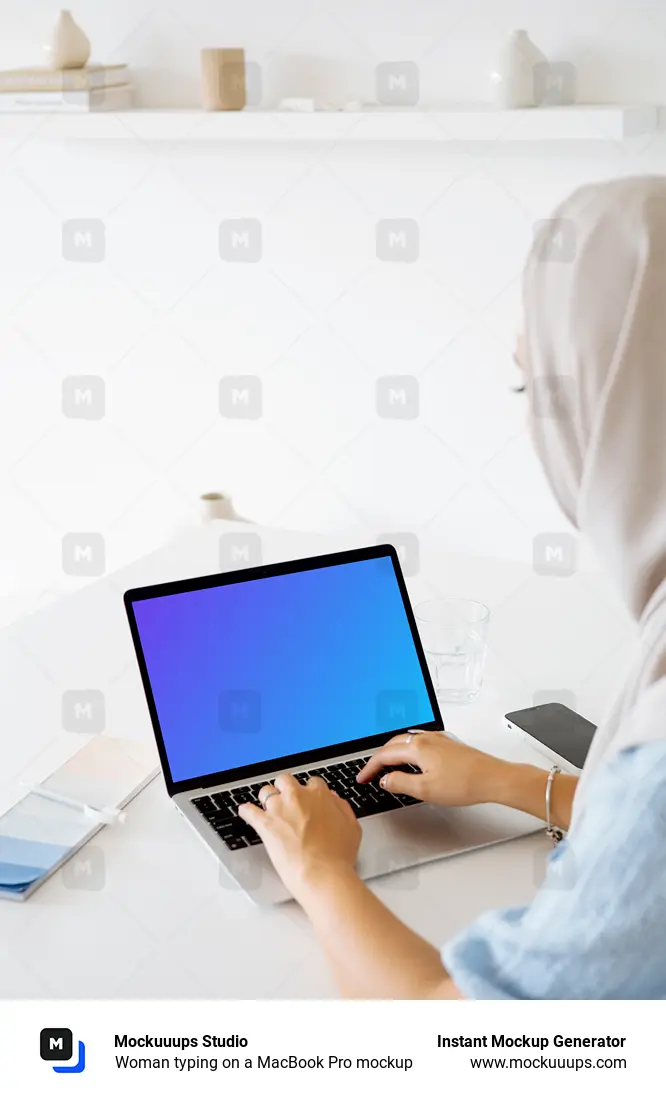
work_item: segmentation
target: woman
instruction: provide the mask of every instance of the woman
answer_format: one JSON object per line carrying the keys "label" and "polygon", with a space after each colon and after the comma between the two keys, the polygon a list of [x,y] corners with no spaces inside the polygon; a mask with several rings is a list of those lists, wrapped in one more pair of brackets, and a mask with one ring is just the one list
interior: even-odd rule
{"label": "woman", "polygon": [[[396,998],[666,998],[666,682],[666,178],[621,180],[579,190],[555,214],[576,237],[576,259],[570,263],[550,259],[545,236],[535,242],[524,276],[526,331],[523,343],[534,443],[556,498],[570,521],[589,537],[614,578],[640,629],[639,654],[619,699],[597,733],[580,782],[563,774],[551,776],[551,820],[568,833],[553,853],[545,883],[531,905],[486,913],[439,952],[391,914],[354,872],[361,831],[350,807],[316,778],[303,788],[290,776],[280,776],[260,793],[263,807],[244,806],[241,813],[258,831],[276,868],[311,919],[345,996]],[[391,772],[383,778],[384,786],[445,806],[496,801],[543,817],[548,773],[532,767],[503,762],[435,732],[396,738],[376,753],[358,777],[363,783],[385,767],[416,764],[422,774]],[[568,889],[549,889],[549,878],[565,873]],[[544,416],[544,393],[556,399]]]}

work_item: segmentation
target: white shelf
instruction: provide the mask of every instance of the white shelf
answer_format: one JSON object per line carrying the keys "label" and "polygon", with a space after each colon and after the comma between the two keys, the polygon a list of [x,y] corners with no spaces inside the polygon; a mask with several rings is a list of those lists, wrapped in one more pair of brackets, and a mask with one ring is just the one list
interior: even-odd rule
{"label": "white shelf", "polygon": [[516,110],[497,110],[487,105],[437,107],[428,110],[371,108],[358,112],[323,112],[301,113],[249,109],[239,112],[207,112],[192,110],[140,110],[118,113],[0,113],[0,138],[21,134],[56,140],[165,141],[176,143],[188,141],[361,143],[366,142],[517,142],[620,141],[654,132],[659,126],[659,108],[649,105],[586,105]]}

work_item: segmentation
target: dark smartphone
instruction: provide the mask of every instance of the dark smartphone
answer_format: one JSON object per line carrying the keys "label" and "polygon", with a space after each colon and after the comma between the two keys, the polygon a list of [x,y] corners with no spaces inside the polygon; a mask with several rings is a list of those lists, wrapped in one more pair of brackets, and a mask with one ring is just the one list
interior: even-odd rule
{"label": "dark smartphone", "polygon": [[596,726],[571,709],[560,703],[552,702],[505,714],[505,720],[507,727],[514,730],[565,770],[579,773],[582,769],[595,732]]}

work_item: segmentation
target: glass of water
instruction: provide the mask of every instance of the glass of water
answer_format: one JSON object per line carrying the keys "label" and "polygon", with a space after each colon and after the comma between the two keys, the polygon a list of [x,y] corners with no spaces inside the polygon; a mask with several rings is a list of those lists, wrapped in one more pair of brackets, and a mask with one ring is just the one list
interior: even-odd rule
{"label": "glass of water", "polygon": [[490,612],[486,606],[477,601],[460,598],[442,598],[426,601],[415,608],[416,621],[426,655],[437,697],[440,703],[469,703],[479,694],[482,684]]}

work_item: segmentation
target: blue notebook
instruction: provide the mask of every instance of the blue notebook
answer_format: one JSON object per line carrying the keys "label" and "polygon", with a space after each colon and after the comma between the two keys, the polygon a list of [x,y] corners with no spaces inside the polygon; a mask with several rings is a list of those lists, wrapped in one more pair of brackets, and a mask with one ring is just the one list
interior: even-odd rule
{"label": "blue notebook", "polygon": [[[47,779],[23,798],[0,818],[0,897],[23,901],[104,826],[94,811],[120,810],[159,773],[154,747],[104,735],[93,738]],[[62,798],[63,802],[54,801],[53,796]]]}

